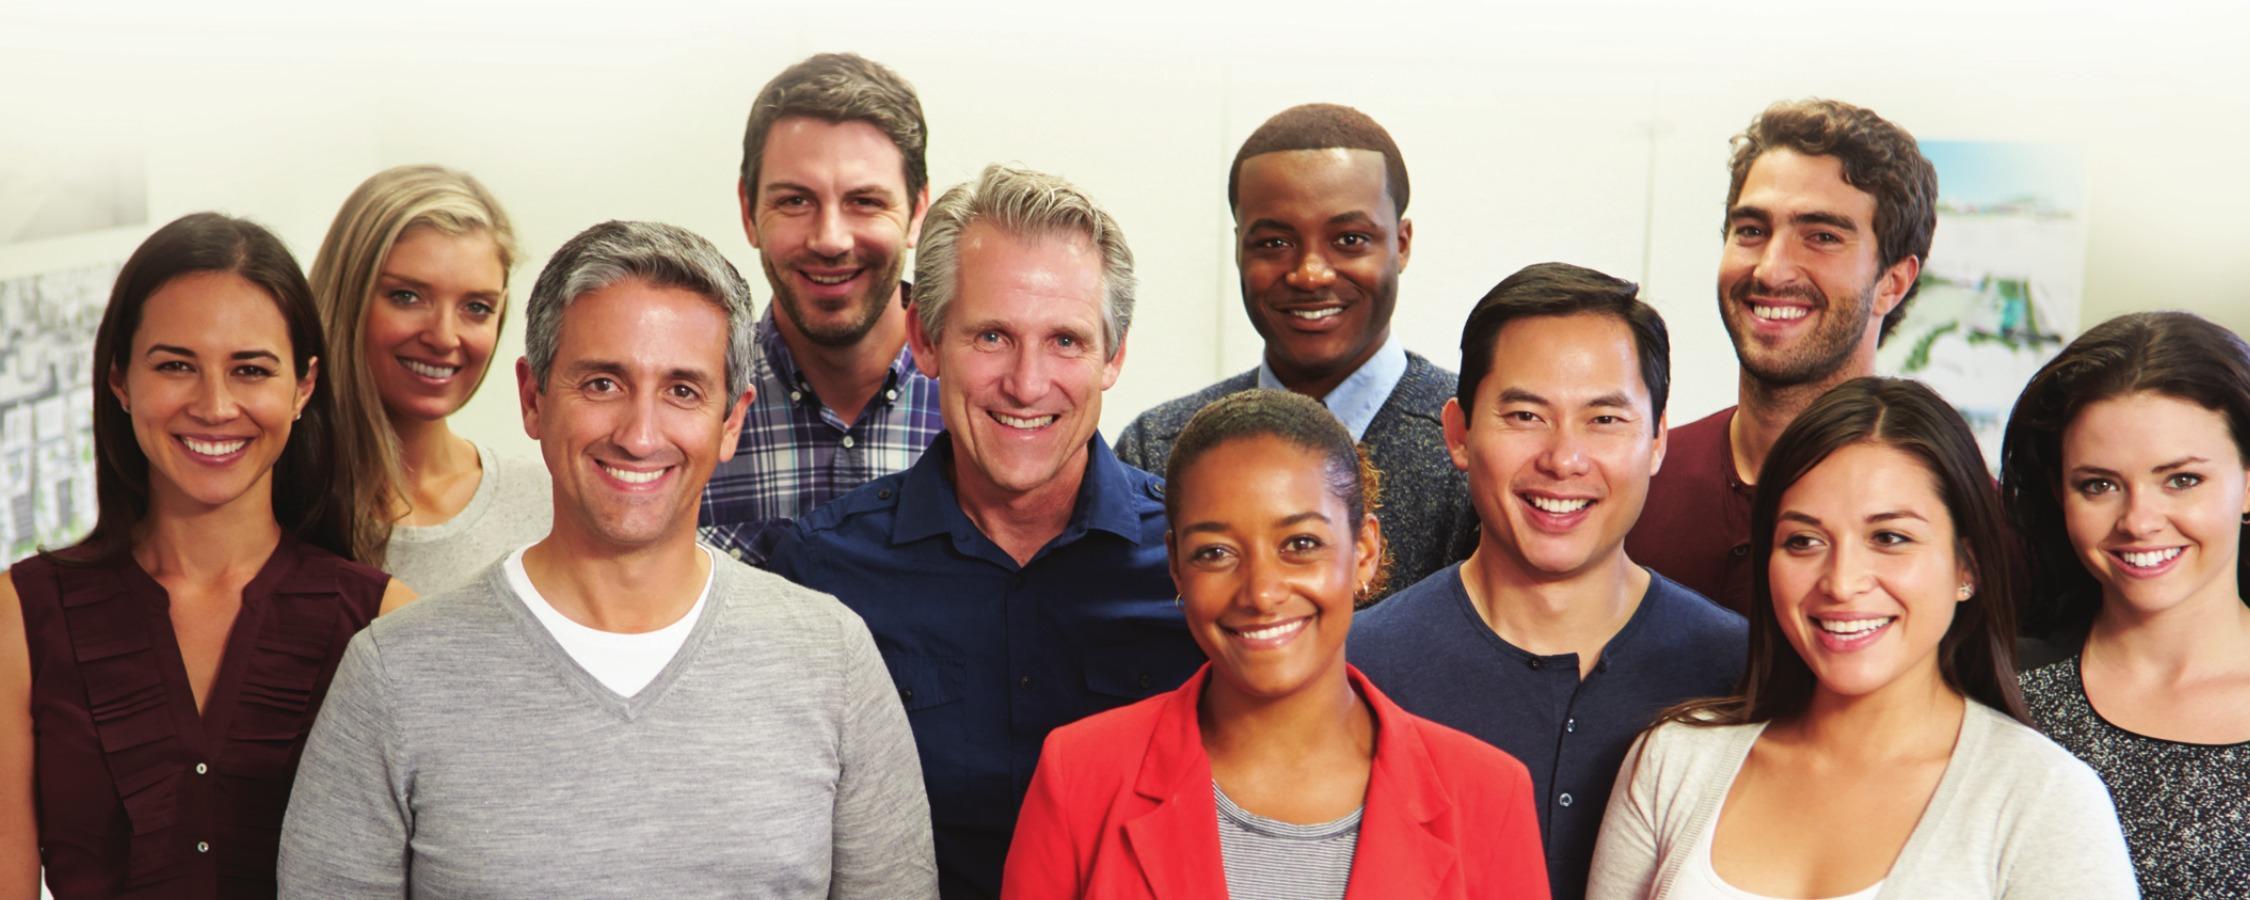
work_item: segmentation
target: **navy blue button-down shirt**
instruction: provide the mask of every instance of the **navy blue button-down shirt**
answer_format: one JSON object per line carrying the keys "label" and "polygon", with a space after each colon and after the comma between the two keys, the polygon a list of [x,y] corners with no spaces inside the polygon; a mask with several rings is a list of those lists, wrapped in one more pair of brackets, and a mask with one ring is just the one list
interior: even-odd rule
{"label": "navy blue button-down shirt", "polygon": [[1348,641],[1348,659],[1404,710],[1492,743],[1524,763],[1531,773],[1553,897],[1563,900],[1582,898],[1600,822],[1620,765],[1633,740],[1665,708],[1686,699],[1731,694],[1746,663],[1748,633],[1745,619],[1655,572],[1635,612],[1605,646],[1594,669],[1582,679],[1577,654],[1537,655],[1506,642],[1488,625],[1466,591],[1457,563],[1357,614]]}
{"label": "navy blue button-down shirt", "polygon": [[799,519],[775,546],[767,567],[793,581],[836,596],[865,620],[889,669],[915,735],[930,801],[942,893],[948,898],[997,896],[1005,853],[1044,738],[1052,728],[1180,686],[1204,660],[1175,604],[1163,543],[1165,526],[1160,479],[1120,463],[1098,433],[1090,442],[1085,476],[1066,529],[1021,566],[979,530],[961,509],[949,474],[954,458],[949,435],[940,434],[916,465],[877,479]]}

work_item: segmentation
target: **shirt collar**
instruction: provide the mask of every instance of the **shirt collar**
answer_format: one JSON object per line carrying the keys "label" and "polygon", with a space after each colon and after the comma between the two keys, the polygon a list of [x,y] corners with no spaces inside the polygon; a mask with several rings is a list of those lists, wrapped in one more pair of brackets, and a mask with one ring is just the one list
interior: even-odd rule
{"label": "shirt collar", "polygon": [[[755,327],[753,338],[759,350],[759,368],[772,375],[773,380],[787,388],[809,391],[809,384],[805,381],[775,323],[776,302],[770,301]],[[911,342],[903,344],[889,366],[885,389],[895,388],[918,371],[912,353]],[[911,283],[901,281],[901,299],[911,300],[912,292]],[[879,392],[875,399],[884,404],[894,403],[896,398]]]}
{"label": "shirt collar", "polygon": [[[1360,439],[1409,368],[1407,356],[1394,331],[1371,357],[1322,399],[1323,404],[1346,426],[1356,440]],[[1287,390],[1262,356],[1256,373],[1258,386],[1266,389]]]}
{"label": "shirt collar", "polygon": [[[974,537],[988,542],[960,506],[958,496],[949,474],[954,455],[949,432],[941,432],[903,477],[892,533],[893,543],[903,543],[940,534],[951,534],[959,543]],[[1136,503],[1133,482],[1103,437],[1098,432],[1089,440],[1085,472],[1067,526],[1057,542],[1070,543],[1089,530],[1105,531],[1135,541],[1140,539],[1141,511]]]}

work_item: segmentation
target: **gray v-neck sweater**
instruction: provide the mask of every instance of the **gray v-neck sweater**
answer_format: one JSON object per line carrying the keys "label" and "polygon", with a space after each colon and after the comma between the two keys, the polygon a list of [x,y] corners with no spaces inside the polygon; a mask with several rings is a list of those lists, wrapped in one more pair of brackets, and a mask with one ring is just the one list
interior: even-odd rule
{"label": "gray v-neck sweater", "polygon": [[382,617],[352,640],[308,741],[283,828],[279,876],[283,897],[935,897],[936,887],[928,808],[911,733],[891,682],[862,620],[833,599],[716,555],[710,604],[669,665],[630,699],[611,692],[573,661],[510,588],[497,564],[464,586]]}

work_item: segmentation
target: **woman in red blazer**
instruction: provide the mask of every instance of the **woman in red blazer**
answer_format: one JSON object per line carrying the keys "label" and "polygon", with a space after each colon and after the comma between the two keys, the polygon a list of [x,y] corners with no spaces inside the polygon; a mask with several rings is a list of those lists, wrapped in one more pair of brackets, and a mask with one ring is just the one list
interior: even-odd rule
{"label": "woman in red blazer", "polygon": [[1547,898],[1548,889],[1526,769],[1502,750],[1402,711],[1344,660],[1353,602],[1380,584],[1383,552],[1373,506],[1376,479],[1349,433],[1317,401],[1282,391],[1249,391],[1219,400],[1197,414],[1176,442],[1167,470],[1170,565],[1188,627],[1211,661],[1180,689],[1055,730],[1048,738],[1013,838],[1002,891],[1005,898],[1203,898],[1279,896],[1315,898]]}

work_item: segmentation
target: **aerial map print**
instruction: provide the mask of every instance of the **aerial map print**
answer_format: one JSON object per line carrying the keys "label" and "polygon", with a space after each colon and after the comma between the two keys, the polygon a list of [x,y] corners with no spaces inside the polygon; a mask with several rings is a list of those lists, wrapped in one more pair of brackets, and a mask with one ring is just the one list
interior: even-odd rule
{"label": "aerial map print", "polygon": [[0,280],[0,558],[20,559],[40,547],[57,547],[73,542],[91,527],[95,511],[94,461],[91,429],[93,393],[90,356],[93,339],[119,266],[112,264]]}

